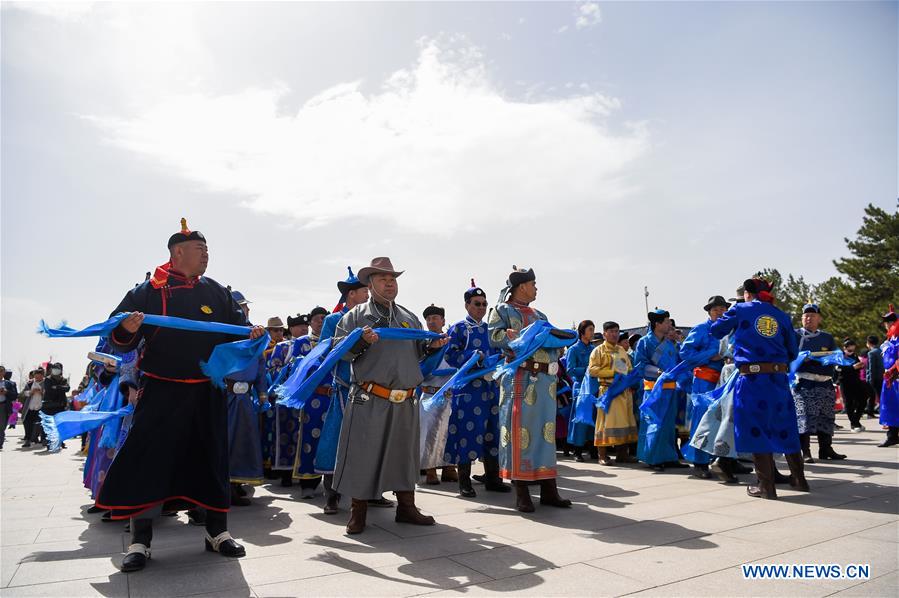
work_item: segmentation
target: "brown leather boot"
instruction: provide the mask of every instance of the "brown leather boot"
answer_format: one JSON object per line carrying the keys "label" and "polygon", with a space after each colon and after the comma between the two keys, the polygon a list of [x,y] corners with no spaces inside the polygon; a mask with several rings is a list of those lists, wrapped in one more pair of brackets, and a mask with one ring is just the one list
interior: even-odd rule
{"label": "brown leather boot", "polygon": [[395,491],[398,503],[396,511],[395,521],[399,523],[408,523],[418,525],[429,526],[435,524],[435,519],[430,516],[423,515],[414,504],[414,491]]}
{"label": "brown leather boot", "polygon": [[755,468],[758,478],[758,484],[754,486],[752,485],[747,487],[747,494],[751,496],[766,499],[773,500],[777,499],[776,491],[774,481],[774,471],[775,467],[772,453],[753,453],[753,457]]}
{"label": "brown leather boot", "polygon": [[518,511],[526,513],[534,512],[535,510],[530,494],[527,482],[519,481],[513,481],[516,491],[516,507]]}
{"label": "brown leather boot", "polygon": [[603,446],[598,448],[598,455],[599,453],[598,460],[599,464],[605,466],[609,466],[613,464],[611,460],[608,456],[608,451],[607,447]]}
{"label": "brown leather boot", "polygon": [[564,499],[559,495],[555,478],[551,479],[541,480],[540,485],[541,492],[540,501],[540,505],[547,505],[562,508],[570,508],[572,504],[569,499]]}
{"label": "brown leather boot", "polygon": [[348,534],[357,534],[362,533],[365,527],[368,504],[366,500],[361,500],[353,498],[352,500],[350,512],[350,518],[346,530]]}
{"label": "brown leather boot", "polygon": [[452,466],[447,466],[442,468],[441,479],[442,482],[458,482],[459,478],[457,472],[456,467]]}
{"label": "brown leather boot", "polygon": [[791,474],[789,484],[795,490],[805,492],[810,492],[810,487],[804,475],[804,469],[802,453],[794,453],[785,455]]}
{"label": "brown leather boot", "polygon": [[436,468],[430,468],[425,470],[426,478],[426,484],[431,485],[440,485],[440,480],[437,475]]}

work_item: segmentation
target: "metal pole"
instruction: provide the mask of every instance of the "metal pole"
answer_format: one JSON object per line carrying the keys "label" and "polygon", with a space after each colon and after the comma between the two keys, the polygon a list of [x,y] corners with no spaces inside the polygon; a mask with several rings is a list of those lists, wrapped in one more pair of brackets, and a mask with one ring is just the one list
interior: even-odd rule
{"label": "metal pole", "polygon": [[644,286],[644,296],[646,313],[650,312],[649,311],[648,306],[648,299],[649,295],[648,288],[647,286]]}

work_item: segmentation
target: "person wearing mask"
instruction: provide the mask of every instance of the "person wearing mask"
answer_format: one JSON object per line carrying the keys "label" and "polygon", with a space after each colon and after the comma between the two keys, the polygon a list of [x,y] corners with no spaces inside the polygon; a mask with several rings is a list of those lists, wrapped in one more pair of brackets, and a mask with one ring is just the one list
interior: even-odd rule
{"label": "person wearing mask", "polygon": [[33,377],[26,387],[26,391],[22,394],[27,394],[27,399],[23,405],[23,411],[25,414],[23,423],[25,435],[23,448],[29,448],[33,442],[37,443],[40,430],[40,418],[39,413],[42,407],[44,394],[44,370],[38,367],[33,373]]}
{"label": "person wearing mask", "polygon": [[859,370],[864,366],[856,353],[857,345],[853,339],[845,339],[842,349],[846,359],[852,362],[852,365],[842,365],[836,367],[837,378],[844,404],[846,414],[850,422],[852,432],[858,433],[865,430],[860,421],[861,417],[864,412],[866,397],[863,381],[859,378]]}

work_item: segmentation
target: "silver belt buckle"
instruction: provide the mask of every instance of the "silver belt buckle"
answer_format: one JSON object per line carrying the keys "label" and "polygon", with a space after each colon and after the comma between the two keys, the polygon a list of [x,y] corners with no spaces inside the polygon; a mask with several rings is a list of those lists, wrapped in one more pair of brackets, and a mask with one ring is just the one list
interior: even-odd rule
{"label": "silver belt buckle", "polygon": [[232,392],[236,394],[245,394],[249,389],[249,382],[240,381],[238,382],[234,382],[232,388]]}
{"label": "silver belt buckle", "polygon": [[390,402],[397,403],[401,403],[406,400],[407,396],[407,391],[403,390],[391,390],[388,399]]}
{"label": "silver belt buckle", "polygon": [[749,369],[750,373],[759,373],[761,369],[759,365],[757,364],[750,364]]}
{"label": "silver belt buckle", "polygon": [[548,364],[547,372],[548,374],[553,376],[557,375],[559,369],[558,362],[555,362]]}

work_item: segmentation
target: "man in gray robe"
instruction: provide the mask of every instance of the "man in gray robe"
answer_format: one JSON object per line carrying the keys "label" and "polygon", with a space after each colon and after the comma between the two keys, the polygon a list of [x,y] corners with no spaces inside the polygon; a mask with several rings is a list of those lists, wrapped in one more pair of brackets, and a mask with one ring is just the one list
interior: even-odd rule
{"label": "man in gray robe", "polygon": [[371,265],[358,271],[358,280],[369,287],[371,299],[347,312],[339,321],[333,340],[336,344],[356,328],[363,328],[363,336],[343,358],[352,363],[352,383],[340,435],[334,477],[334,488],[338,493],[352,497],[351,514],[346,533],[357,534],[364,531],[368,499],[379,498],[384,491],[393,490],[398,500],[395,521],[432,526],[436,520],[420,513],[414,502],[414,493],[419,474],[419,409],[413,398],[415,389],[423,380],[419,364],[422,359],[444,346],[448,341],[447,337],[430,341],[380,340],[373,327],[423,329],[415,314],[394,302],[398,291],[397,278],[403,273],[395,270],[389,258],[379,257],[372,260]]}

